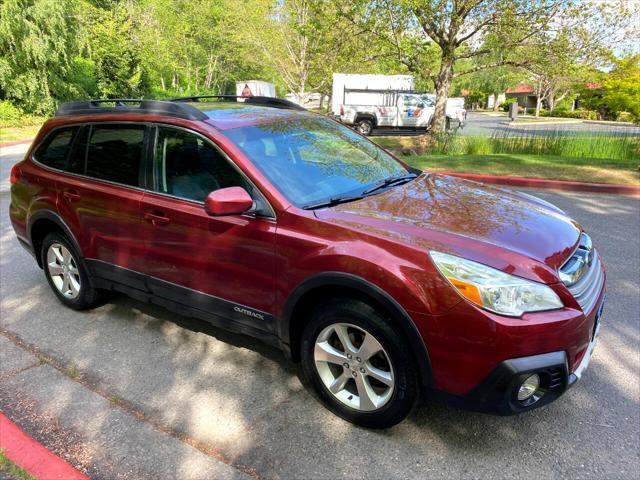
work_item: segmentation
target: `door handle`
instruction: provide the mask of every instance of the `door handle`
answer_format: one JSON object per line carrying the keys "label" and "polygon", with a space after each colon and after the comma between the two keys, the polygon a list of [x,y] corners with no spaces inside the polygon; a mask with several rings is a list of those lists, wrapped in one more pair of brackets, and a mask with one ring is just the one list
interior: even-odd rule
{"label": "door handle", "polygon": [[72,189],[68,190],[64,190],[63,195],[68,201],[73,202],[78,201],[81,199],[81,195],[75,190]]}
{"label": "door handle", "polygon": [[164,225],[170,223],[170,219],[161,212],[147,212],[144,214],[144,218],[149,221],[154,225]]}

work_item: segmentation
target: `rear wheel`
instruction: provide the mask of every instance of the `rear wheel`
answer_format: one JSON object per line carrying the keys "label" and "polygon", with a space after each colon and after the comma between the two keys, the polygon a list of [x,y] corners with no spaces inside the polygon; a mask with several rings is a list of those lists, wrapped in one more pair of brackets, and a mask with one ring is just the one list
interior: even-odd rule
{"label": "rear wheel", "polygon": [[386,317],[367,304],[347,299],[342,299],[320,307],[313,311],[303,334],[301,348],[303,372],[321,400],[332,412],[353,423],[372,428],[385,428],[395,425],[407,416],[414,404],[417,396],[417,372],[402,336],[394,331]]}
{"label": "rear wheel", "polygon": [[362,119],[364,120],[359,120],[356,124],[356,128],[359,133],[366,136],[370,135],[373,129],[373,124],[371,120],[367,119]]}
{"label": "rear wheel", "polygon": [[62,233],[54,232],[47,235],[42,242],[41,257],[45,275],[50,286],[58,298],[68,307],[79,310],[92,308],[100,304],[104,297],[103,292],[93,288],[87,274],[86,268],[80,256]]}

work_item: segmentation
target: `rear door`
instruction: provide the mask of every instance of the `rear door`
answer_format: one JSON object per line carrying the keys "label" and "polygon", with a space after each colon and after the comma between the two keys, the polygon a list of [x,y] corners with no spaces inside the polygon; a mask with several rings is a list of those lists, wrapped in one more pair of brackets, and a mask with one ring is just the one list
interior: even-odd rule
{"label": "rear door", "polygon": [[147,154],[147,140],[148,126],[141,123],[97,123],[83,127],[75,144],[67,169],[69,173],[58,180],[58,210],[78,240],[88,264],[93,273],[99,276],[116,279],[113,272],[116,266],[132,270],[141,270],[144,258],[144,250],[140,235],[140,204],[143,194],[145,161]]}
{"label": "rear door", "polygon": [[[145,193],[141,211],[145,230],[147,256],[144,271],[150,289],[157,295],[233,321],[237,325],[268,333],[273,329],[272,316],[275,299],[275,239],[276,223],[271,209],[259,191],[215,144],[199,134],[181,128],[158,126],[155,134],[154,191]],[[232,186],[241,186],[251,194],[256,204],[255,214],[210,217],[204,210],[204,200],[211,191]]]}

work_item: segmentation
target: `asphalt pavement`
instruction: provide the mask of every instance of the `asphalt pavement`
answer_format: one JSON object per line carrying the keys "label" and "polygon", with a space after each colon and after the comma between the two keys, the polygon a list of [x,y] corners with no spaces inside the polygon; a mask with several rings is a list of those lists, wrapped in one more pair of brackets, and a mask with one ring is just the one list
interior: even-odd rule
{"label": "asphalt pavement", "polygon": [[582,223],[608,266],[608,291],[601,334],[592,362],[579,384],[550,406],[517,416],[495,417],[427,402],[415,410],[404,423],[383,432],[355,427],[329,413],[304,389],[297,366],[286,361],[280,352],[254,340],[120,296],[94,311],[75,312],[60,305],[33,259],[19,246],[8,219],[10,166],[20,158],[23,147],[10,147],[0,151],[0,409],[29,434],[94,478],[464,478],[636,478],[640,469],[640,200],[627,197],[576,193],[528,191],[560,206]]}

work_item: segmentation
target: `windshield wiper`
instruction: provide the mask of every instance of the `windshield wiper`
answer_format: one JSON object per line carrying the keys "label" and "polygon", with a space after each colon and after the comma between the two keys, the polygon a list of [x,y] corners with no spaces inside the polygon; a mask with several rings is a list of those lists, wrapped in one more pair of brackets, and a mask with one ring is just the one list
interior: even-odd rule
{"label": "windshield wiper", "polygon": [[309,204],[301,207],[306,210],[310,210],[324,207],[328,207],[361,199],[364,197],[361,195],[356,195],[354,196],[343,196],[333,197],[328,200],[326,200],[313,204]]}
{"label": "windshield wiper", "polygon": [[366,195],[370,194],[387,187],[407,182],[417,177],[418,176],[414,173],[410,174],[401,176],[389,177],[379,183],[368,189],[362,192],[362,195]]}

